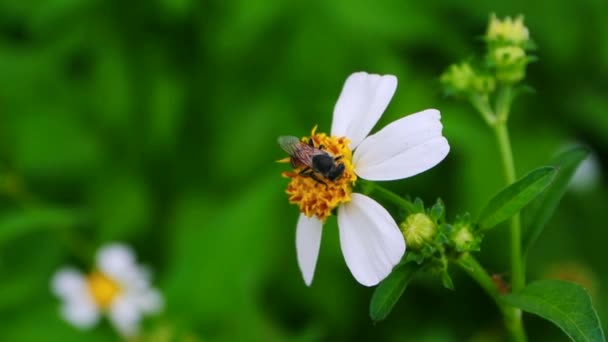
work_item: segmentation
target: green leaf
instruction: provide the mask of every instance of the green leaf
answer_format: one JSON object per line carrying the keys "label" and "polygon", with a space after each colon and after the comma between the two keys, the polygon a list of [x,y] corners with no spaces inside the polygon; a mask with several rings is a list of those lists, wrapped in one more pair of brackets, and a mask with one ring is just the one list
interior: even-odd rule
{"label": "green leaf", "polygon": [[528,251],[531,246],[536,240],[542,231],[544,227],[555,211],[571,179],[580,163],[588,156],[589,152],[586,148],[579,147],[565,152],[554,158],[550,164],[558,169],[557,175],[551,185],[539,196],[533,201],[530,204],[523,213],[526,230],[524,231],[523,246],[524,253]]}
{"label": "green leaf", "polygon": [[413,263],[406,263],[396,267],[389,276],[382,281],[375,290],[370,303],[370,316],[373,321],[379,321],[386,318],[403,293],[409,282],[420,268],[420,265]]}
{"label": "green leaf", "polygon": [[4,213],[0,215],[0,244],[23,235],[42,230],[51,229],[60,229],[70,227],[80,221],[81,217],[75,212],[71,210],[56,208],[36,208]]}
{"label": "green leaf", "polygon": [[491,199],[482,212],[479,221],[481,229],[491,228],[516,214],[531,201],[545,190],[547,186],[551,183],[557,171],[554,167],[547,166],[538,168],[530,172],[514,183],[504,189]]}
{"label": "green leaf", "polygon": [[535,314],[552,322],[560,328],[574,341],[606,341],[604,336],[597,313],[593,307],[588,293],[580,285],[570,282],[555,280],[540,280],[532,283],[518,293],[504,296],[503,300],[507,303],[528,312]]}
{"label": "green leaf", "polygon": [[444,270],[440,275],[442,283],[443,287],[450,290],[454,290],[454,285],[452,280],[448,272]]}

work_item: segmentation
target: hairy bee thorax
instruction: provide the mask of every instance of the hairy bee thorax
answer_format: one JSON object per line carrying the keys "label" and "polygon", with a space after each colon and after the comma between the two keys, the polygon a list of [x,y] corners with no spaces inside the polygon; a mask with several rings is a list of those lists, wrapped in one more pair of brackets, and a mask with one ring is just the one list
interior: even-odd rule
{"label": "hairy bee thorax", "polygon": [[352,152],[349,147],[350,141],[345,137],[341,137],[329,136],[324,133],[316,133],[316,125],[312,130],[310,137],[303,137],[301,141],[308,144],[312,139],[312,144],[316,147],[322,146],[325,151],[335,158],[339,158],[340,175],[332,180],[320,175],[311,176],[306,174],[302,174],[302,167],[295,168],[293,171],[287,171],[282,173],[283,176],[291,179],[287,187],[286,192],[289,197],[289,202],[297,205],[302,213],[309,217],[316,216],[319,220],[324,221],[329,217],[334,209],[343,203],[350,202],[352,189],[357,177],[354,172],[352,162]]}

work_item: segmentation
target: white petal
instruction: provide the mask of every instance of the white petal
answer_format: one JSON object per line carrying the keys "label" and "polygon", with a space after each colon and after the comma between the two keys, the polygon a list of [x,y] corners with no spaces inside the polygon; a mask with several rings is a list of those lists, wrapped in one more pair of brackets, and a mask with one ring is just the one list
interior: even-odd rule
{"label": "white petal", "polygon": [[322,232],[322,222],[315,217],[310,218],[301,213],[298,221],[296,231],[296,242],[297,260],[306,285],[310,286],[312,282],[319,252]]}
{"label": "white petal", "polygon": [[136,335],[139,329],[139,323],[141,316],[137,306],[129,296],[121,296],[113,302],[109,310],[109,319],[120,334],[124,336],[132,336]]}
{"label": "white petal", "polygon": [[341,206],[338,210],[338,220],[341,248],[346,262],[351,272],[358,282],[366,286],[374,286],[390,274],[393,267],[399,263],[405,251],[405,242],[402,234],[392,217],[382,206],[369,197],[354,192],[351,196],[351,201]]}
{"label": "white petal", "polygon": [[51,283],[51,287],[54,294],[63,299],[63,303],[61,309],[61,314],[65,320],[69,322],[77,328],[86,329],[91,327],[96,324],[99,319],[99,311],[93,299],[90,294],[86,281],[82,273],[71,267],[67,267],[61,269],[54,274]]}
{"label": "white petal", "polygon": [[89,297],[88,293],[80,293],[80,295],[72,294],[69,300],[65,301],[61,309],[61,314],[65,320],[69,322],[76,327],[82,329],[88,329],[95,325],[99,320],[100,313],[92,298]]}
{"label": "white petal", "polygon": [[392,75],[385,75],[369,74],[365,72],[358,72],[349,76],[344,85],[334,109],[331,134],[335,136],[346,136],[351,142],[350,149],[354,149],[369,133],[377,122],[388,105],[397,87],[397,78]]}
{"label": "white petal", "polygon": [[86,282],[83,275],[77,270],[73,268],[69,267],[65,267],[56,272],[53,276],[51,283],[51,288],[54,294],[62,298],[70,298],[72,295],[81,293],[86,290]]}
{"label": "white petal", "polygon": [[135,302],[141,313],[147,314],[148,313],[158,313],[163,309],[164,303],[163,299],[159,291],[155,289],[146,289],[136,294],[133,294],[133,301]]}
{"label": "white petal", "polygon": [[353,161],[356,174],[362,178],[370,180],[392,180],[406,178],[430,169],[444,159],[450,148],[448,142],[442,135],[442,127],[439,110],[429,109],[408,116],[391,123],[375,134],[366,138],[354,152]]}
{"label": "white petal", "polygon": [[135,258],[135,254],[131,248],[123,244],[114,243],[105,246],[98,251],[96,258],[97,266],[102,272],[119,281],[122,283],[129,282],[129,280],[136,271]]}

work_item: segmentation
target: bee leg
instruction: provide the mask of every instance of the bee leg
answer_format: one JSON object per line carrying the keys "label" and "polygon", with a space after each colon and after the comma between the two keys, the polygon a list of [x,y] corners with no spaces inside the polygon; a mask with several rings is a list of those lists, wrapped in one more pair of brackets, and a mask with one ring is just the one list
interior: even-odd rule
{"label": "bee leg", "polygon": [[318,178],[317,177],[314,173],[315,172],[311,172],[309,175],[312,179],[321,184],[325,185],[326,189],[328,188],[328,185],[323,181]]}
{"label": "bee leg", "polygon": [[306,167],[300,171],[299,174],[302,176],[308,176],[314,171],[311,168],[307,167]]}
{"label": "bee leg", "polygon": [[[314,144],[314,140],[311,138],[308,143],[310,147],[311,147],[315,148]],[[323,150],[325,146],[322,144],[320,145],[319,145],[318,149]]]}
{"label": "bee leg", "polygon": [[307,167],[298,173],[302,176],[306,176],[311,178],[315,181],[326,186],[327,189],[328,185],[323,181],[316,176],[313,169]]}
{"label": "bee leg", "polygon": [[335,156],[334,161],[337,161],[343,158],[343,157],[344,156],[340,155],[336,157]]}

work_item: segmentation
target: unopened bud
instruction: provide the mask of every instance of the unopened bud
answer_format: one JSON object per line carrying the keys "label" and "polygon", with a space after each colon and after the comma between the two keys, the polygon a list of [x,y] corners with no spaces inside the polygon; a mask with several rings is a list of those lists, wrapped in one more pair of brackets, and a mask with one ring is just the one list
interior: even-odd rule
{"label": "unopened bud", "polygon": [[429,216],[423,213],[417,213],[408,216],[405,221],[401,223],[400,227],[406,242],[406,245],[413,250],[419,250],[426,244],[432,242],[434,237],[437,232],[437,225]]}
{"label": "unopened bud", "polygon": [[460,252],[464,252],[478,250],[480,239],[473,233],[472,228],[469,224],[462,223],[458,223],[453,226],[453,231],[451,235],[451,239],[452,243],[456,250]]}
{"label": "unopened bud", "polygon": [[529,40],[529,33],[528,29],[523,22],[524,18],[521,14],[514,19],[507,17],[502,20],[498,19],[495,14],[491,14],[486,35],[486,40],[490,43],[503,43],[512,44],[525,47]]}
{"label": "unopened bud", "polygon": [[525,71],[528,60],[525,50],[518,46],[504,46],[493,49],[489,54],[490,63],[495,66],[496,72],[496,77],[498,81],[509,83],[514,83],[522,80],[525,76]]}
{"label": "unopened bud", "polygon": [[471,83],[475,77],[475,73],[473,69],[470,64],[466,62],[463,62],[459,64],[453,64],[441,75],[440,80],[443,85],[451,91],[456,93],[465,92],[469,91]]}

